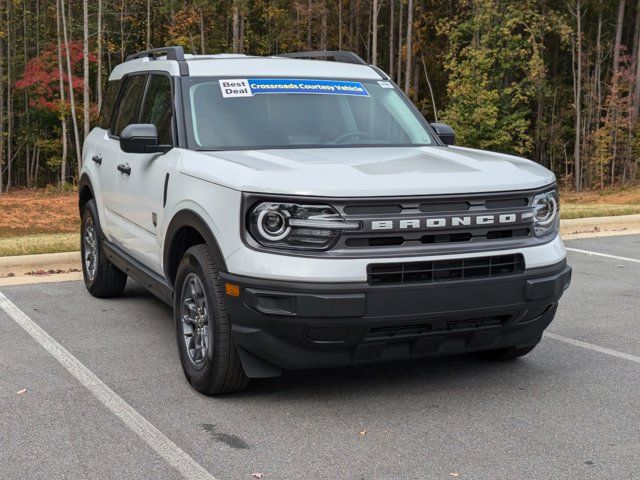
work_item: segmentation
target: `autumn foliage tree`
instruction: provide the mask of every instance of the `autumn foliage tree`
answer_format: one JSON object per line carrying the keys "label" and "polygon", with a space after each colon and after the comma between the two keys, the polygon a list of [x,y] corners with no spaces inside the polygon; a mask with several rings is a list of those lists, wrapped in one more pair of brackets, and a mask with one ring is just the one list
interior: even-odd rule
{"label": "autumn foliage tree", "polygon": [[[63,149],[61,143],[67,139],[60,138],[58,128],[48,129],[44,127],[69,116],[71,107],[70,103],[69,80],[66,71],[62,70],[62,83],[65,87],[64,101],[61,100],[60,89],[60,70],[58,66],[58,52],[56,46],[49,46],[36,57],[29,60],[20,79],[15,84],[16,92],[24,93],[31,111],[32,133],[37,133],[37,138],[33,139],[34,143],[33,148],[36,152],[44,147],[47,154]],[[73,75],[71,79],[75,92],[80,92],[83,85],[82,73],[83,59],[83,45],[79,42],[68,44]],[[56,155],[52,155],[48,160],[48,165],[54,167],[61,163]],[[82,114],[83,104],[77,100],[75,104],[78,116]],[[97,105],[93,104],[90,108],[90,114],[94,119],[97,113]],[[96,62],[95,55],[89,55],[90,64]],[[67,172],[62,172],[61,178],[65,178]]]}

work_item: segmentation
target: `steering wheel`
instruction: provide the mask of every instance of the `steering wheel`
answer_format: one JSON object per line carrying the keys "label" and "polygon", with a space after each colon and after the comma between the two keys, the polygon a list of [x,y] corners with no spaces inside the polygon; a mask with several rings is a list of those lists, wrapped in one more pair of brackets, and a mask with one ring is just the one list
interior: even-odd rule
{"label": "steering wheel", "polygon": [[368,138],[369,139],[374,139],[374,137],[368,133],[364,131],[351,131],[353,132],[348,132],[341,135],[334,139],[331,143],[342,143],[342,141],[355,136]]}

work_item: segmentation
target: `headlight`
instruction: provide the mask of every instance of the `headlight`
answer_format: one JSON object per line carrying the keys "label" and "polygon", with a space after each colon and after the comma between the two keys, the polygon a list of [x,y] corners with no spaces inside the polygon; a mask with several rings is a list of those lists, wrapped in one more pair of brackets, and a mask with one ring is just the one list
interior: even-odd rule
{"label": "headlight", "polygon": [[557,231],[559,226],[559,198],[556,190],[552,190],[535,196],[532,203],[533,210],[532,214],[534,231],[536,236],[540,237],[553,231]]}
{"label": "headlight", "polygon": [[325,250],[331,248],[337,241],[344,230],[360,229],[360,222],[346,222],[333,207],[325,205],[304,205],[291,203],[269,202],[262,202],[253,207],[248,214],[248,229],[252,237],[263,246],[277,248],[308,250]]}

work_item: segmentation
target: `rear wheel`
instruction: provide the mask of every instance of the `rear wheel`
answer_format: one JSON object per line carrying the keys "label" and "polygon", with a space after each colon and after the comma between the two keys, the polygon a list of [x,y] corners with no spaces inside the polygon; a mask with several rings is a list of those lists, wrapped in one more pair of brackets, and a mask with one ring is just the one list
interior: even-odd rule
{"label": "rear wheel", "polygon": [[105,298],[121,295],[126,285],[127,275],[115,267],[104,254],[102,246],[103,238],[94,199],[87,201],[82,218],[81,233],[81,244],[82,266],[84,281],[87,289],[94,297]]}
{"label": "rear wheel", "polygon": [[174,316],[179,354],[185,376],[194,388],[203,394],[212,395],[236,392],[246,387],[249,381],[243,370],[232,336],[229,319],[224,302],[223,284],[218,275],[219,269],[213,256],[206,245],[196,245],[187,250],[178,268],[175,285]]}
{"label": "rear wheel", "polygon": [[480,355],[484,358],[488,360],[501,361],[507,361],[515,359],[526,355],[532,351],[538,344],[528,346],[524,347],[508,347],[500,349],[486,351],[484,352],[480,352]]}

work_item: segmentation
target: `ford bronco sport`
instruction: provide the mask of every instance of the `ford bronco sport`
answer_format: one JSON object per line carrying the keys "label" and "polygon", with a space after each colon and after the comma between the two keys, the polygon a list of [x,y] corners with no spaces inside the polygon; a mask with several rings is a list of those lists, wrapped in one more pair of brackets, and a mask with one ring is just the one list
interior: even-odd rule
{"label": "ford bronco sport", "polygon": [[89,292],[96,297],[114,297],[122,292],[129,276],[172,306],[179,354],[184,373],[194,389],[207,394],[231,393],[246,386],[250,377],[273,377],[288,369],[304,369],[477,351],[492,359],[511,359],[530,353],[553,318],[571,274],[559,234],[559,202],[554,175],[540,165],[518,157],[454,146],[454,132],[444,124],[429,124],[385,73],[350,52],[307,52],[269,57],[234,55],[185,55],[181,47],[167,47],[134,54],[111,72],[98,124],[85,140],[79,194],[84,281]]}

